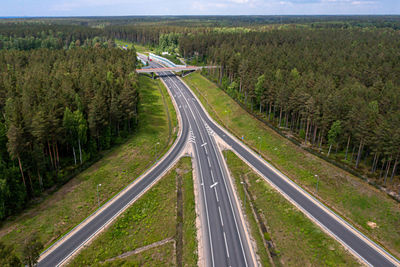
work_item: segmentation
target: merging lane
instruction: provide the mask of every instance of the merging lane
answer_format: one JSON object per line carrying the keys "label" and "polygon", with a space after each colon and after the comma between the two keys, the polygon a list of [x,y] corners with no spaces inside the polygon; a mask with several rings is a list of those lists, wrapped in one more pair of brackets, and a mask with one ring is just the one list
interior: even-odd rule
{"label": "merging lane", "polygon": [[[64,263],[78,250],[106,226],[149,188],[177,161],[184,150],[188,142],[191,143],[197,176],[196,182],[198,186],[201,211],[200,214],[205,266],[256,266],[255,258],[232,185],[225,167],[221,151],[216,142],[216,135],[248,164],[254,168],[258,173],[315,222],[338,240],[354,254],[367,264],[373,266],[400,266],[400,262],[379,246],[359,232],[320,202],[278,171],[210,118],[197,98],[181,79],[176,76],[171,72],[160,72],[160,77],[167,87],[176,105],[181,127],[179,136],[172,147],[162,159],[146,173],[140,177],[103,206],[80,225],[73,230],[41,256],[38,266],[58,266]],[[155,62],[149,62],[151,67],[163,67]]]}
{"label": "merging lane", "polygon": [[[234,193],[227,178],[227,174],[222,164],[222,156],[220,150],[217,146],[211,129],[204,121],[198,108],[194,103],[195,99],[189,95],[178,78],[172,72],[164,72],[159,74],[172,95],[178,109],[178,114],[181,119],[181,128],[182,133],[171,149],[150,172],[141,177],[121,193],[104,205],[106,206],[90,217],[90,221],[79,226],[69,234],[67,238],[62,239],[42,255],[38,266],[58,266],[64,263],[80,248],[124,210],[159,179],[167,169],[173,165],[182,153],[188,140],[190,140],[194,153],[196,168],[199,174],[201,206],[202,210],[201,214],[205,260],[206,266],[255,266],[252,251],[250,247],[248,237],[245,232],[244,226],[239,214],[239,209],[234,200]],[[151,67],[162,67],[154,62],[150,62]]]}
{"label": "merging lane", "polygon": [[[338,240],[363,261],[367,264],[373,266],[400,266],[400,261],[395,258],[378,245],[365,236],[346,222],[332,211],[306,192],[287,177],[282,174],[252,151],[236,138],[231,135],[214,121],[209,116],[198,101],[193,101],[199,110],[202,118],[217,135],[221,137],[226,144],[230,146],[235,153],[251,166],[265,179],[274,185],[278,190],[307,215]],[[190,97],[196,98],[189,88],[180,80],[181,85]]]}
{"label": "merging lane", "polygon": [[[172,165],[177,161],[186,144],[188,136],[189,123],[186,116],[182,116],[178,113],[181,118],[182,133],[175,142],[175,143],[166,156],[159,160],[158,164],[152,170],[133,182],[134,186],[127,186],[128,190],[122,192],[109,201],[111,204],[106,203],[104,208],[96,214],[95,212],[90,218],[92,219],[87,223],[83,222],[81,226],[78,226],[77,230],[72,230],[72,234],[67,238],[62,239],[54,245],[54,248],[50,247],[48,253],[44,252],[37,266],[57,266],[63,263],[75,252],[80,248],[105,226],[118,215],[144,192],[156,182],[165,172]],[[180,99],[176,99],[176,105],[182,105],[182,101]]]}
{"label": "merging lane", "polygon": [[227,174],[222,163],[222,155],[216,143],[214,136],[214,132],[202,118],[198,108],[194,103],[196,100],[185,90],[184,86],[176,76],[171,73],[161,73],[160,77],[170,89],[175,99],[184,100],[184,104],[179,106],[180,112],[188,118],[190,130],[190,137],[194,153],[196,167],[199,177],[199,193],[202,211],[201,214],[203,237],[205,248],[205,258],[207,266],[255,266],[253,260],[251,246],[250,248],[248,237],[245,232],[244,226],[239,214],[239,208],[236,204],[235,198],[232,187],[228,180]]}

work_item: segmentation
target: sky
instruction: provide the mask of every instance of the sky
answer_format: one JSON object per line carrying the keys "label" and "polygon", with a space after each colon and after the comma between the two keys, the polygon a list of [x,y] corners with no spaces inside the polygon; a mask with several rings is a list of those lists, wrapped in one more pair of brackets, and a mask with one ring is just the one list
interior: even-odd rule
{"label": "sky", "polygon": [[110,16],[133,15],[312,15],[321,14],[325,15],[346,14],[400,14],[400,0],[163,0],[48,0],[0,0],[0,17],[17,16]]}

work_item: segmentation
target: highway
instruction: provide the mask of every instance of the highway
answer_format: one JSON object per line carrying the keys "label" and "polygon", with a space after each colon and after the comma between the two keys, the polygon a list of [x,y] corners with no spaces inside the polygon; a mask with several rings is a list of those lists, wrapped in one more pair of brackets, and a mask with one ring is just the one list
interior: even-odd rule
{"label": "highway", "polygon": [[159,73],[160,76],[171,91],[175,99],[183,100],[184,104],[179,106],[180,112],[188,118],[190,130],[189,129],[190,138],[194,152],[194,156],[196,163],[196,169],[199,177],[198,181],[200,190],[199,194],[201,201],[202,238],[205,245],[205,258],[207,266],[255,266],[249,241],[246,235],[243,222],[239,215],[239,209],[236,202],[232,187],[228,179],[226,170],[222,163],[222,156],[221,151],[218,147],[212,130],[203,119],[200,111],[201,107],[193,103],[197,102],[195,98],[188,94],[181,81],[174,75],[170,73]]}
{"label": "highway", "polygon": [[[159,72],[160,77],[168,88],[178,108],[177,114],[180,118],[181,133],[172,147],[156,166],[132,184],[97,212],[84,224],[74,230],[46,253],[42,255],[38,266],[56,266],[62,264],[76,251],[119,214],[158,180],[179,158],[189,142],[192,148],[198,185],[201,208],[200,216],[204,249],[205,266],[255,266],[254,254],[249,241],[231,183],[228,179],[227,171],[224,167],[221,151],[217,144],[216,135],[220,138],[240,157],[288,199],[323,229],[334,237],[365,263],[372,266],[400,266],[400,262],[394,258],[380,247],[357,231],[317,200],[271,166],[237,139],[211,119],[197,98],[192,92],[180,79],[170,72]],[[151,67],[161,67],[156,62],[150,62]]]}
{"label": "highway", "polygon": [[[202,212],[202,224],[205,262],[207,266],[255,266],[252,253],[239,212],[225,169],[222,164],[222,155],[216,144],[212,133],[202,119],[197,106],[193,105],[194,98],[189,98],[178,78],[171,72],[161,72],[160,76],[172,95],[178,109],[178,114],[181,119],[181,134],[173,146],[152,170],[131,185],[128,190],[122,192],[112,200],[110,205],[105,204],[103,209],[91,216],[89,221],[71,232],[68,237],[61,240],[43,254],[37,266],[59,266],[65,262],[97,233],[106,226],[158,179],[179,159],[189,139],[192,146],[200,183],[201,192],[200,196]],[[158,67],[162,66],[154,62],[150,62],[151,66]]]}
{"label": "highway", "polygon": [[[148,188],[152,186],[157,179],[161,177],[166,170],[178,160],[187,143],[189,131],[189,123],[186,116],[181,116],[181,134],[177,139],[174,144],[165,157],[159,160],[158,164],[149,172],[144,176],[133,182],[131,187],[128,186],[129,190],[123,191],[111,200],[112,203],[108,205],[104,204],[105,208],[91,216],[91,220],[76,230],[72,230],[72,235],[59,241],[54,248],[50,247],[49,252],[43,254],[37,266],[57,266],[63,263],[77,250],[94,236],[99,231],[118,215]],[[176,100],[177,105],[183,105],[184,103],[181,99],[177,98]]]}
{"label": "highway", "polygon": [[[351,251],[355,255],[365,263],[371,266],[400,266],[400,262],[375,243],[359,232],[333,212],[273,167],[252,151],[236,138],[230,134],[213,120],[212,120],[198,101],[192,101],[199,111],[202,118],[216,134],[220,136],[226,144],[230,146],[233,151],[264,178],[273,185],[281,193],[315,222],[321,226],[326,231],[333,236]],[[192,92],[180,79],[177,83],[183,90],[185,95],[189,98],[196,98]]]}

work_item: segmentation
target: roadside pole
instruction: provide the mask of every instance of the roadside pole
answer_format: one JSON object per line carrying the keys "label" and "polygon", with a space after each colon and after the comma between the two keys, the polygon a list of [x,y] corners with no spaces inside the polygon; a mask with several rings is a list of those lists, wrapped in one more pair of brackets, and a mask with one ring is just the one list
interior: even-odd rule
{"label": "roadside pole", "polygon": [[100,209],[99,195],[99,185],[101,188],[101,184],[97,184],[97,192],[98,206]]}

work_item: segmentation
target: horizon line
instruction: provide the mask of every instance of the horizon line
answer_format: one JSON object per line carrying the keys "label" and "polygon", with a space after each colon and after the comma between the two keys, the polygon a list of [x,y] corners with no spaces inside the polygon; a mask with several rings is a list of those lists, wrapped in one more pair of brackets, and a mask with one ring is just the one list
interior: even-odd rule
{"label": "horizon line", "polygon": [[28,18],[85,18],[108,17],[247,17],[262,17],[285,16],[289,17],[292,16],[302,16],[306,17],[319,16],[379,16],[400,16],[400,14],[273,14],[265,15],[245,14],[247,15],[239,14],[232,14],[228,15],[224,14],[201,14],[196,15],[192,14],[188,15],[172,15],[154,14],[152,15],[49,15],[27,16],[20,15],[18,16],[0,16],[0,19],[5,19]]}

